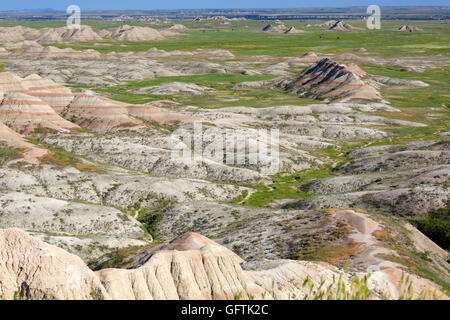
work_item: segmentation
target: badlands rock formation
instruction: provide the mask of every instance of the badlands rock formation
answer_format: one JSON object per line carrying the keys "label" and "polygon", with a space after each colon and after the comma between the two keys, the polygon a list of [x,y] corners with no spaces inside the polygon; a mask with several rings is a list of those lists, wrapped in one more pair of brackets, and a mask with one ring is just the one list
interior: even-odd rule
{"label": "badlands rock formation", "polygon": [[18,76],[9,72],[1,72],[0,75],[0,97],[2,97],[5,92],[22,92],[26,90],[22,82],[22,79]]}
{"label": "badlands rock formation", "polygon": [[185,26],[181,24],[175,24],[171,26],[166,30],[170,30],[181,31],[187,30],[189,29]]}
{"label": "badlands rock formation", "polygon": [[328,28],[336,24],[338,22],[335,20],[329,20],[323,23],[318,25],[318,26],[323,27],[328,27]]}
{"label": "badlands rock formation", "polygon": [[[229,250],[198,234],[192,233],[184,234],[167,245],[153,248],[138,255],[136,263],[142,265],[135,269],[105,269],[95,272],[91,271],[79,258],[68,253],[63,250],[40,241],[17,229],[0,229],[0,295],[6,299],[12,299],[16,294],[22,299],[119,299],[123,300],[148,299],[162,300],[171,299],[232,299],[239,295],[240,299],[307,299],[309,289],[302,284],[307,278],[315,288],[322,281],[335,294],[337,289],[336,280],[341,274],[345,290],[350,290],[350,276],[327,264],[323,263],[282,260],[246,264],[241,258]],[[387,296],[397,298],[399,294],[394,285],[399,282],[402,272],[394,264],[386,265],[374,272],[368,283],[369,289],[373,290],[372,298]],[[339,211],[334,216],[351,224],[357,230],[355,236],[363,237],[369,253],[375,255],[372,234],[377,228],[377,224],[352,211]],[[428,289],[431,283],[412,275],[412,286],[415,291]],[[365,262],[371,264],[379,262],[374,256]]]}
{"label": "badlands rock formation", "polygon": [[422,29],[416,26],[402,25],[404,26],[399,27],[398,30],[399,31],[409,32],[418,31],[422,31]]}
{"label": "badlands rock formation", "polygon": [[32,74],[24,78],[21,82],[27,91],[28,95],[38,98],[46,103],[50,106],[58,113],[59,113],[74,99],[74,95],[71,90],[51,80],[43,78],[36,74]]}
{"label": "badlands rock formation", "polygon": [[14,131],[7,126],[0,122],[0,143],[1,143],[12,148],[23,150],[23,154],[22,155],[24,160],[30,163],[35,164],[39,163],[38,157],[39,158],[45,155],[48,151],[44,149],[39,148],[32,144],[28,142],[26,142],[24,138],[18,133]]}
{"label": "badlands rock formation", "polygon": [[263,32],[273,33],[277,33],[292,34],[305,33],[305,31],[298,29],[297,29],[294,27],[287,27],[284,25],[283,24],[275,26],[269,24],[262,29]]}
{"label": "badlands rock formation", "polygon": [[294,79],[294,81],[287,85],[286,89],[290,92],[298,94],[302,96],[318,98],[340,99],[353,100],[381,100],[380,94],[373,88],[364,83],[356,73],[361,75],[360,70],[354,72],[344,65],[340,65],[330,59],[326,58],[320,61],[316,64],[306,69]]}
{"label": "badlands rock formation", "polygon": [[166,124],[177,123],[181,124],[194,122],[201,121],[201,118],[191,115],[184,114],[182,113],[169,111],[163,108],[166,104],[164,101],[155,101],[148,104],[142,105],[133,105],[127,104],[126,107],[130,115],[136,118],[160,124]]}
{"label": "badlands rock formation", "polygon": [[115,40],[122,41],[142,41],[161,40],[165,38],[156,30],[152,28],[135,26],[124,25],[120,27],[111,32],[111,33],[108,37]]}
{"label": "badlands rock formation", "polygon": [[73,101],[62,110],[61,115],[70,121],[88,129],[102,131],[114,128],[127,127],[139,127],[141,122],[136,119],[133,119],[128,116],[128,111],[122,104],[106,101],[98,97],[84,94],[80,94],[75,97]]}
{"label": "badlands rock formation", "polygon": [[300,299],[305,296],[305,290],[301,287],[308,274],[316,284],[320,279],[317,274],[322,273],[326,283],[331,284],[333,274],[337,277],[337,270],[329,266],[311,263],[288,261],[274,261],[261,266],[259,270],[246,270],[241,267],[242,259],[231,251],[198,234],[188,233],[183,235],[166,245],[146,253],[140,259],[141,267],[131,270],[106,269],[98,272],[99,278],[113,299],[232,299],[240,293],[242,299],[248,299],[252,297],[256,299]]}
{"label": "badlands rock formation", "polygon": [[399,79],[387,77],[379,76],[375,77],[373,77],[374,80],[383,85],[387,85],[405,87],[413,87],[422,88],[427,87],[430,85],[420,80],[413,80]]}
{"label": "badlands rock formation", "polygon": [[356,28],[345,22],[341,20],[340,20],[331,25],[328,30],[331,31],[350,31],[355,30],[360,28]]}
{"label": "badlands rock formation", "polygon": [[0,213],[0,228],[14,227],[28,230],[38,237],[78,255],[87,261],[98,258],[106,253],[118,248],[133,246],[144,246],[152,239],[145,234],[140,223],[134,219],[125,215],[117,209],[111,207],[85,204],[45,197],[38,197],[19,192],[1,192],[0,197],[1,208]]}
{"label": "badlands rock formation", "polygon": [[0,295],[5,299],[13,299],[15,292],[19,293],[21,299],[34,299],[38,300],[45,299],[91,299],[95,297],[102,298],[109,297],[97,276],[92,272],[80,258],[61,249],[43,242],[18,229],[0,230]]}
{"label": "badlands rock formation", "polygon": [[272,299],[303,298],[306,290],[301,286],[307,276],[317,285],[323,276],[327,285],[331,282],[333,275],[338,276],[338,271],[329,266],[323,266],[318,264],[289,261],[269,264],[262,271],[244,271],[239,264],[244,261],[227,249],[204,237],[194,233],[187,234],[154,251],[142,267],[134,270],[114,269],[107,269],[94,273],[77,257],[68,253],[61,249],[38,240],[18,229],[0,230],[0,296],[6,299],[12,299],[16,291],[21,299],[148,299],[232,299],[239,293],[244,300],[252,296],[258,299]]}
{"label": "badlands rock formation", "polygon": [[4,123],[16,131],[22,133],[28,133],[40,128],[46,128],[59,131],[77,128],[78,126],[62,118],[47,104],[38,98],[23,93],[7,92],[4,95],[0,103],[0,117]]}
{"label": "badlands rock formation", "polygon": [[338,207],[358,207],[387,212],[401,216],[421,217],[427,212],[441,208],[445,208],[450,200],[448,187],[441,183],[447,179],[450,161],[449,154],[446,144],[436,143],[431,143],[424,146],[413,144],[406,148],[391,146],[369,147],[353,151],[350,155],[353,159],[343,164],[339,169],[342,174],[336,177],[319,179],[305,186],[304,190],[318,195],[309,199],[297,202],[294,207],[305,209],[312,209]]}
{"label": "badlands rock formation", "polygon": [[305,31],[304,30],[296,29],[295,27],[291,27],[284,31],[284,34],[294,34],[305,33]]}
{"label": "badlands rock formation", "polygon": [[[166,51],[146,46],[113,43],[114,37],[120,41],[153,39],[185,29],[159,22],[163,32],[128,26],[96,33],[107,41],[100,41],[89,28],[71,32],[56,28],[36,29],[18,27],[1,31],[0,63],[10,72],[0,73],[0,228],[9,229],[0,231],[0,297],[11,299],[16,291],[22,299],[138,299],[235,298],[297,299],[305,297],[304,281],[309,277],[317,286],[323,276],[327,284],[342,273],[348,287],[352,277],[373,273],[369,285],[373,298],[398,297],[397,285],[403,271],[410,270],[415,293],[449,282],[448,253],[406,222],[429,217],[430,211],[448,208],[450,163],[445,106],[433,105],[407,109],[395,99],[391,103],[381,99],[378,88],[392,97],[396,89],[415,88],[413,92],[437,88],[427,73],[417,77],[430,83],[411,80],[374,76],[367,73],[356,65],[382,65],[415,72],[448,65],[446,55],[395,57],[376,56],[364,51],[314,54],[297,51],[294,56],[243,55],[241,49],[206,49]],[[80,41],[91,38],[97,39],[84,45],[98,50],[62,49],[39,43]],[[280,35],[266,34],[265,39],[280,38],[287,27],[276,25]],[[252,156],[255,160],[233,161],[235,154]],[[275,176],[269,170],[272,150],[275,155]],[[168,100],[152,101],[155,94],[169,94]],[[269,146],[271,152],[257,153],[255,146]],[[138,105],[111,100],[118,97],[124,101],[146,101]],[[193,83],[173,83],[188,75]],[[322,100],[312,103],[295,95]],[[185,157],[175,157],[180,149],[187,151]],[[72,277],[85,279],[78,286]],[[262,81],[238,82],[248,79],[267,79]],[[338,269],[348,262],[348,272]],[[210,22],[208,29],[222,24]],[[204,84],[209,77],[215,84]],[[108,52],[117,45],[121,50]],[[326,262],[304,262],[319,259]]]}
{"label": "badlands rock formation", "polygon": [[90,26],[83,25],[79,28],[67,29],[61,34],[62,41],[75,41],[79,42],[86,41],[95,41],[102,40],[102,38],[98,34],[94,32]]}
{"label": "badlands rock formation", "polygon": [[197,85],[193,83],[173,82],[165,83],[161,85],[141,88],[135,91],[138,92],[147,92],[152,94],[161,95],[172,95],[176,94],[195,95],[199,95],[204,94],[208,92],[215,91],[214,89]]}
{"label": "badlands rock formation", "polygon": [[8,27],[0,28],[0,42],[14,42],[26,40],[31,40],[43,43],[54,43],[66,41],[95,41],[103,39],[98,34],[94,32],[90,26],[83,25],[80,29],[56,28],[49,28],[35,29],[24,27]]}
{"label": "badlands rock formation", "polygon": [[[16,27],[0,27],[0,43],[9,43],[27,40],[43,43],[79,42],[88,41],[100,41],[106,38],[121,41],[140,41],[161,40],[165,37],[156,30],[148,27],[144,27],[124,25],[119,27],[113,31],[103,30],[98,33],[94,31],[90,26],[83,25],[79,28],[74,28],[70,29],[65,27],[57,28],[50,28],[34,29],[20,26]],[[175,25],[170,31],[184,30],[182,25]],[[165,36],[178,35],[177,33],[170,34],[169,32]]]}
{"label": "badlands rock formation", "polygon": [[371,57],[363,57],[350,53],[345,53],[343,54],[335,55],[332,59],[336,61],[350,63],[369,64],[376,64],[377,60]]}
{"label": "badlands rock formation", "polygon": [[313,52],[309,52],[304,54],[300,57],[300,58],[302,62],[308,62],[308,63],[312,62],[316,62],[320,60],[320,58]]}
{"label": "badlands rock formation", "polygon": [[[50,165],[42,164],[38,167],[34,167],[23,170],[7,167],[0,169],[0,185],[2,189],[18,193],[23,192],[39,196],[43,204],[46,198],[65,199],[68,207],[70,201],[80,200],[92,204],[123,208],[144,207],[158,207],[165,201],[169,200],[175,202],[210,201],[230,201],[240,196],[244,190],[252,192],[248,188],[225,184],[217,184],[197,179],[171,179],[155,177],[120,168],[113,168],[103,172],[81,171],[73,167],[58,168]],[[27,216],[27,206],[19,208],[15,206],[16,214]],[[97,206],[85,206],[82,208],[95,210]],[[76,238],[76,234],[71,234]]]}
{"label": "badlands rock formation", "polygon": [[31,47],[32,49],[27,48],[23,52],[18,54],[28,59],[100,59],[101,55],[98,51],[90,49],[85,50],[81,51],[75,50],[71,48],[67,48],[61,49],[56,47],[50,46],[44,47]]}
{"label": "badlands rock formation", "polygon": [[[264,89],[277,88],[282,88],[291,93],[297,94],[302,97],[309,97],[319,99],[339,100],[338,99],[347,101],[352,100],[381,100],[381,96],[375,88],[367,84],[361,79],[367,74],[356,65],[342,65],[328,58],[325,58],[307,68],[294,78],[281,78],[252,82],[242,82],[234,86],[234,88],[257,88]],[[309,55],[304,57],[306,61],[313,61],[317,58],[313,55]]]}

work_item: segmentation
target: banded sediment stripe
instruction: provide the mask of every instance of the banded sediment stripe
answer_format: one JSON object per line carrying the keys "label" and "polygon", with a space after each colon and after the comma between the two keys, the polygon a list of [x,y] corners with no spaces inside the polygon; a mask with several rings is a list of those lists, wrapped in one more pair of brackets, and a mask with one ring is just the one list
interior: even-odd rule
{"label": "banded sediment stripe", "polygon": [[5,124],[17,132],[24,133],[31,132],[38,128],[46,128],[60,131],[79,127],[77,125],[66,120],[60,116],[45,102],[36,97],[31,96],[20,92],[6,92],[0,104],[0,118],[3,122]]}

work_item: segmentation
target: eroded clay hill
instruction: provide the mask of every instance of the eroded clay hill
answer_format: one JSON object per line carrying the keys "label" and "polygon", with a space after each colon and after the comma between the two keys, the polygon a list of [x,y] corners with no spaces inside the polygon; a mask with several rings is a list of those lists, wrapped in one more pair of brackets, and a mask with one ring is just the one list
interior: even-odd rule
{"label": "eroded clay hill", "polygon": [[316,64],[309,67],[302,72],[290,83],[286,85],[286,89],[291,92],[303,96],[317,98],[356,100],[380,100],[381,96],[374,88],[365,83],[360,77],[362,74],[360,69],[353,68],[338,64],[338,63],[325,57]]}
{"label": "eroded clay hill", "polygon": [[24,160],[30,163],[36,164],[40,161],[37,159],[43,156],[49,151],[37,147],[31,143],[27,142],[22,135],[14,131],[0,121],[0,143],[15,149],[19,149],[23,151],[22,155]]}
{"label": "eroded clay hill", "polygon": [[367,75],[363,70],[353,63],[347,65],[341,64],[329,58],[320,59],[314,54],[307,54],[299,58],[303,61],[308,62],[315,62],[295,77],[281,77],[269,80],[246,82],[242,82],[235,85],[234,88],[268,89],[281,88],[289,92],[304,97],[326,100],[339,100],[346,101],[353,100],[366,101],[381,100],[382,98],[376,88],[363,81]]}
{"label": "eroded clay hill", "polygon": [[361,29],[359,28],[353,27],[353,26],[341,20],[340,20],[331,25],[329,29],[327,30],[332,31],[349,31]]}
{"label": "eroded clay hill", "polygon": [[158,31],[152,28],[135,26],[124,25],[124,26],[119,27],[106,36],[115,40],[126,41],[140,41],[161,40],[165,37]]}
{"label": "eroded clay hill", "polygon": [[[112,31],[103,30],[98,33],[93,30],[90,26],[83,25],[79,28],[68,28],[64,27],[58,28],[48,28],[35,29],[21,26],[13,27],[0,27],[0,42],[7,43],[28,40],[36,41],[40,43],[82,42],[89,41],[100,41],[105,38],[123,41],[140,41],[161,40],[165,38],[160,32],[152,28],[135,26],[123,25]],[[179,35],[175,32],[171,32],[171,30],[184,30],[181,25],[176,25],[165,34],[167,36]]]}
{"label": "eroded clay hill", "polygon": [[59,116],[49,105],[38,98],[19,92],[7,92],[4,95],[0,103],[0,117],[4,123],[16,131],[22,133],[31,132],[39,128],[46,128],[59,131],[72,129],[78,127],[77,125],[66,120]]}
{"label": "eroded clay hill", "polygon": [[50,105],[58,114],[74,99],[74,95],[71,90],[49,79],[43,78],[36,74],[32,74],[24,78],[21,82],[22,86],[26,88],[28,95],[36,97]]}
{"label": "eroded clay hill", "polygon": [[71,90],[51,80],[42,77],[36,74],[32,74],[23,78],[9,72],[1,72],[0,77],[0,112],[3,123],[19,133],[29,133],[39,128],[45,128],[59,131],[82,127],[97,131],[101,131],[124,128],[129,129],[144,127],[142,120],[159,123],[176,122],[184,123],[200,120],[195,117],[182,114],[159,107],[166,104],[157,101],[150,104],[140,105],[131,105],[111,100],[104,97],[78,93],[74,94]]}
{"label": "eroded clay hill", "polygon": [[2,97],[5,92],[22,92],[26,90],[26,89],[23,85],[22,80],[23,79],[18,76],[12,73],[8,72],[1,72],[0,75],[0,97]]}
{"label": "eroded clay hill", "polygon": [[[172,299],[232,299],[239,293],[244,300],[250,297],[272,299],[302,298],[307,291],[302,287],[302,281],[308,276],[317,285],[323,276],[327,284],[331,282],[333,275],[338,276],[338,270],[332,267],[309,262],[280,261],[269,264],[262,270],[245,271],[239,265],[244,261],[229,250],[198,234],[191,233],[181,236],[168,245],[155,250],[142,267],[133,270],[117,269],[107,269],[96,272],[91,271],[80,258],[34,238],[19,229],[0,230],[0,296],[6,299],[12,299],[16,291],[21,299],[153,299],[161,300]],[[347,276],[344,281],[348,285]]]}
{"label": "eroded clay hill", "polygon": [[47,244],[30,236],[26,233],[18,229],[0,230],[0,295],[5,299],[12,299],[16,291],[22,299],[92,299],[91,291],[103,298],[109,296],[100,281],[79,257],[68,253],[62,249]]}
{"label": "eroded clay hill", "polygon": [[[6,299],[12,299],[16,293],[21,299],[109,299],[132,300],[153,299],[157,300],[200,299],[233,299],[238,296],[242,299],[298,299],[311,298],[308,286],[303,286],[307,278],[315,288],[322,282],[335,296],[337,288],[336,279],[342,275],[342,285],[345,291],[350,291],[351,275],[328,264],[323,263],[283,260],[261,261],[248,264],[233,252],[207,238],[195,233],[187,233],[175,239],[171,243],[154,248],[139,257],[141,266],[135,269],[104,269],[93,273],[78,257],[34,238],[19,229],[2,229],[0,233],[0,295]],[[399,297],[394,285],[398,282],[401,271],[393,264],[384,264],[380,271],[375,271],[372,280],[368,282],[369,288],[375,292],[371,298],[376,299],[391,294],[392,298]],[[378,258],[372,257],[378,249],[372,245],[371,235],[377,228],[377,223],[353,212],[342,211],[336,214],[339,218],[347,221],[357,229],[358,235],[367,238],[366,243],[370,255],[366,257],[367,263],[381,263]],[[414,289],[426,288],[430,283],[412,275],[412,285]]]}
{"label": "eroded clay hill", "polygon": [[127,109],[121,104],[111,102],[107,102],[98,97],[84,94],[81,94],[76,96],[72,102],[67,106],[64,109],[61,113],[63,117],[85,128],[102,131],[123,126],[128,127],[136,127],[140,124],[138,120],[129,117]]}

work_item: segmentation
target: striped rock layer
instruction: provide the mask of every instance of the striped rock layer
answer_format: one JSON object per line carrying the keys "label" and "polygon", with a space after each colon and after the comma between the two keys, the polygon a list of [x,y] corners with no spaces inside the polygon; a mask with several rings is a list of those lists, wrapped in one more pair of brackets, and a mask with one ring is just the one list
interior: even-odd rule
{"label": "striped rock layer", "polygon": [[[305,290],[301,285],[308,275],[316,285],[320,282],[322,276],[327,284],[338,271],[331,267],[309,262],[281,261],[266,265],[263,270],[247,271],[241,268],[242,259],[229,250],[198,234],[188,233],[174,240],[171,244],[156,249],[143,266],[136,269],[106,269],[96,272],[91,271],[79,258],[61,249],[43,242],[18,229],[0,229],[0,295],[7,299],[12,299],[16,291],[22,299],[204,299],[232,299],[238,294],[243,299],[248,299],[252,296],[256,299],[285,299],[304,296]],[[348,284],[347,276],[343,280]]]}
{"label": "striped rock layer", "polygon": [[381,97],[377,90],[363,82],[358,75],[351,71],[364,75],[354,67],[349,68],[344,65],[341,65],[325,57],[317,63],[304,70],[290,83],[286,87],[287,90],[298,95],[308,97],[325,99],[326,98],[333,99],[360,100],[380,100]]}
{"label": "striped rock layer", "polygon": [[74,95],[71,90],[48,79],[43,78],[38,75],[34,74],[26,77],[22,80],[22,84],[25,88],[27,90],[27,94],[38,98],[45,102],[49,105],[58,113],[62,112],[63,109],[74,99]]}
{"label": "striped rock layer", "polygon": [[[132,269],[105,269],[95,272],[89,269],[81,259],[61,249],[36,239],[19,229],[0,229],[0,296],[6,299],[12,299],[16,291],[21,299],[86,299],[153,300],[234,299],[302,299],[308,295],[309,289],[303,282],[308,278],[314,286],[330,287],[332,292],[337,291],[336,279],[342,276],[342,285],[347,292],[351,291],[349,276],[345,271],[339,270],[326,263],[286,260],[270,260],[248,263],[228,249],[197,233],[187,233],[177,238],[167,245],[161,245],[145,250],[138,254],[139,267]],[[390,298],[398,298],[398,292],[394,284],[399,281],[388,269],[374,271],[368,286],[380,290],[380,298],[390,294]],[[343,216],[358,226],[359,232],[370,233],[374,226],[354,217]],[[410,275],[414,288],[423,284],[423,278]]]}
{"label": "striped rock layer", "polygon": [[31,96],[20,92],[7,92],[4,95],[0,103],[0,118],[3,122],[5,124],[17,132],[26,133],[31,132],[38,128],[46,128],[60,131],[78,127],[78,126],[62,118],[45,102],[36,97]]}
{"label": "striped rock layer", "polygon": [[83,94],[75,96],[74,100],[63,110],[61,114],[64,118],[85,128],[101,131],[104,131],[115,128],[133,128],[142,127],[142,124],[139,120],[129,117],[127,108],[121,103],[116,103],[112,101],[106,101],[99,97]]}

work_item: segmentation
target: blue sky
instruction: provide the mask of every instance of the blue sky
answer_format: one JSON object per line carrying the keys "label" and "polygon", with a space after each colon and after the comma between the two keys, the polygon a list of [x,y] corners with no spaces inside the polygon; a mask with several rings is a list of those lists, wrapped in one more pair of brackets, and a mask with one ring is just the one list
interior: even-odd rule
{"label": "blue sky", "polygon": [[40,8],[51,8],[61,10],[65,10],[69,5],[74,4],[79,5],[82,10],[105,9],[136,9],[149,10],[153,9],[202,8],[290,8],[313,7],[333,7],[356,6],[366,6],[372,4],[376,4],[380,6],[433,6],[450,6],[450,0],[389,0],[374,0],[370,1],[358,0],[36,0],[1,0],[0,7],[0,11],[7,10],[33,9]]}

